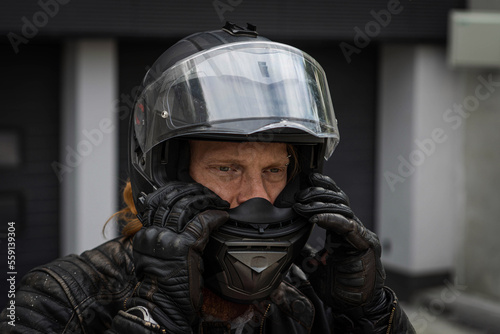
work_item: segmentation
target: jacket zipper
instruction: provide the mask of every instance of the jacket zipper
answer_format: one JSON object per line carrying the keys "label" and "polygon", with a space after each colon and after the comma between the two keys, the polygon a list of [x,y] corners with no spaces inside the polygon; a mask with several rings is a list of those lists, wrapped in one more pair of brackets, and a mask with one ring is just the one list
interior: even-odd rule
{"label": "jacket zipper", "polygon": [[266,319],[267,314],[270,308],[271,304],[268,304],[265,312],[263,316],[260,328],[260,334],[263,334],[263,329],[264,323]]}

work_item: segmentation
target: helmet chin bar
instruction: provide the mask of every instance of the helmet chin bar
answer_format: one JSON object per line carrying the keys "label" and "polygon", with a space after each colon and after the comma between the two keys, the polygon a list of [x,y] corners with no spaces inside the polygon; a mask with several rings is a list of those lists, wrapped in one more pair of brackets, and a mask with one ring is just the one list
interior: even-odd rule
{"label": "helmet chin bar", "polygon": [[204,252],[205,273],[204,277],[206,286],[226,299],[240,303],[248,303],[268,297],[279,285],[284,275],[304,246],[312,230],[313,224],[295,214],[292,208],[277,208],[265,199],[259,198],[254,198],[247,201],[236,208],[229,210],[230,217],[229,221],[212,234]]}

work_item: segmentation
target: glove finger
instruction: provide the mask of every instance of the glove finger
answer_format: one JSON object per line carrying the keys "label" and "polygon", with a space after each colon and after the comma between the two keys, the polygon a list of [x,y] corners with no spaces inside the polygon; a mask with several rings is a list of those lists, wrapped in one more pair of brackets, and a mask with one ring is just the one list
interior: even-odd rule
{"label": "glove finger", "polygon": [[[173,207],[175,207],[177,203],[187,197],[190,197],[201,194],[206,194],[212,197],[217,195],[207,188],[197,183],[172,182],[149,195],[146,199],[146,204],[147,210],[144,221],[146,226],[153,224],[160,226],[165,226],[167,223]],[[196,212],[190,209],[189,213],[193,216],[203,208],[201,208]],[[177,231],[180,229],[176,228],[173,230]]]}
{"label": "glove finger", "polygon": [[346,205],[350,205],[347,196],[342,192],[338,192],[328,189],[320,187],[311,187],[302,190],[296,194],[296,201],[299,203],[309,203],[313,202],[334,203],[338,203]]}
{"label": "glove finger", "polygon": [[325,229],[329,232],[334,233],[341,237],[357,250],[362,251],[374,246],[366,238],[366,230],[362,224],[353,219],[349,219],[342,215],[334,213],[322,213],[314,216],[310,219],[310,221]]}
{"label": "glove finger", "polygon": [[186,228],[186,224],[194,218],[198,213],[211,209],[222,210],[229,209],[229,203],[223,200],[214,193],[210,192],[210,193],[199,195],[185,197],[176,202],[172,208],[166,222],[166,226],[169,226],[173,228],[178,232],[182,232]]}
{"label": "glove finger", "polygon": [[167,186],[158,189],[147,196],[144,204],[146,209],[143,214],[143,217],[140,219],[144,226],[147,227],[155,224],[155,220],[157,225],[162,226],[162,222],[161,214],[166,214],[169,211],[165,212],[166,207],[162,211],[160,215],[157,209],[161,207],[161,202],[167,194],[171,192],[171,188]]}
{"label": "glove finger", "polygon": [[293,209],[300,215],[309,218],[320,213],[325,214],[337,214],[342,215],[348,218],[353,218],[354,214],[351,208],[343,204],[328,203],[316,202],[305,204],[298,203],[293,206]]}
{"label": "glove finger", "polygon": [[309,175],[309,180],[312,185],[317,187],[321,187],[327,189],[337,192],[340,192],[341,190],[332,179],[328,176],[318,173],[313,173]]}
{"label": "glove finger", "polygon": [[197,239],[197,242],[194,243],[192,249],[199,252],[201,254],[209,240],[210,234],[215,230],[224,224],[229,218],[229,214],[227,211],[217,210],[208,210],[201,213],[188,223],[186,227],[186,232],[188,231],[194,235]]}
{"label": "glove finger", "polygon": [[170,211],[168,207],[161,206],[157,208],[156,212],[153,212],[152,215],[153,215],[152,219],[149,219],[150,224],[153,225],[157,226],[162,227],[165,225],[164,223],[166,220]]}
{"label": "glove finger", "polygon": [[172,194],[179,189],[185,189],[189,184],[183,182],[175,181],[169,183],[163,187],[158,189],[152,193],[148,194],[145,200],[145,207],[156,208],[164,199],[164,198]]}
{"label": "glove finger", "polygon": [[192,196],[199,194],[202,194],[208,191],[208,188],[203,187],[201,184],[193,183],[179,183],[172,186],[167,186],[165,191],[165,195],[161,202],[161,206],[168,207],[172,207],[181,199],[185,197]]}
{"label": "glove finger", "polygon": [[194,191],[199,188],[197,184],[187,184],[189,183],[175,181],[169,183],[165,186],[149,194],[145,200],[145,205],[146,209],[141,220],[144,226],[149,226],[154,224],[159,226],[163,226],[165,220],[168,215],[171,203],[176,201],[187,193]]}

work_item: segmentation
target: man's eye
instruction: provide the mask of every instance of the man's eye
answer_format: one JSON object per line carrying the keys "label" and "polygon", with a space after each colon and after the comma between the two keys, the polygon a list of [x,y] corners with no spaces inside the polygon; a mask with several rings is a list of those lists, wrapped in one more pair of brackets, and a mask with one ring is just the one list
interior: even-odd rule
{"label": "man's eye", "polygon": [[274,167],[276,168],[270,168],[264,171],[268,172],[266,173],[275,174],[280,174],[286,171],[286,169],[284,168]]}
{"label": "man's eye", "polygon": [[218,167],[219,171],[227,172],[230,171],[230,167],[226,166],[220,166]]}

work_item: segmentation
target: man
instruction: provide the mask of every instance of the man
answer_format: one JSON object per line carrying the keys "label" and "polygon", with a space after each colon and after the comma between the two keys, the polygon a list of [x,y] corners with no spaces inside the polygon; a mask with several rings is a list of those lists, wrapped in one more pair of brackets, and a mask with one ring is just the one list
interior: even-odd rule
{"label": "man", "polygon": [[[314,59],[295,48],[270,41],[258,35],[253,27],[245,29],[227,23],[223,30],[191,35],[168,49],[156,62],[146,76],[131,119],[129,142],[130,181],[124,193],[128,212],[138,216],[128,219],[125,236],[80,255],[64,258],[33,271],[25,277],[15,299],[18,304],[16,329],[6,327],[6,311],[2,315],[1,329],[22,332],[71,333],[75,332],[144,333],[414,333],[392,290],[384,286],[385,273],[380,260],[380,245],[376,236],[365,228],[350,209],[347,197],[330,178],[320,174],[323,161],[330,157],[339,139],[335,116],[324,72]],[[305,244],[315,223],[326,230],[325,248],[316,254]]]}

